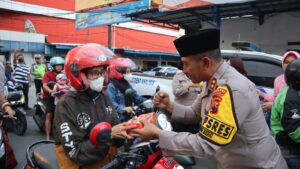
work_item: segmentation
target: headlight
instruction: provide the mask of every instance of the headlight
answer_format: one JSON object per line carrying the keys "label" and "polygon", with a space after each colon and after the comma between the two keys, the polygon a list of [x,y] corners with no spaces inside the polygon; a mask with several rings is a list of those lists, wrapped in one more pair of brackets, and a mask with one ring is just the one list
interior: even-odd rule
{"label": "headlight", "polygon": [[184,167],[178,164],[174,164],[176,165],[172,168],[175,169],[184,169]]}

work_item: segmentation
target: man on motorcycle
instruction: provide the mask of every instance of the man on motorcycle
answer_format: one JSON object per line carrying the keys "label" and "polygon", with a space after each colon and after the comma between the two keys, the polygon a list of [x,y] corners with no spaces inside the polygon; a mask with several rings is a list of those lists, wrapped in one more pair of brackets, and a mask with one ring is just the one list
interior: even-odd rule
{"label": "man on motorcycle", "polygon": [[72,169],[83,168],[85,169],[98,168],[112,160],[116,152],[116,149],[113,143],[104,143],[97,146],[94,145],[90,142],[89,137],[91,130],[95,127],[97,123],[104,122],[108,122],[113,126],[111,130],[111,137],[130,137],[126,134],[126,130],[130,127],[126,127],[126,123],[119,124],[118,117],[107,94],[102,90],[106,73],[106,69],[109,64],[109,59],[114,55],[109,49],[97,44],[87,44],[70,50],[66,57],[65,70],[67,76],[71,82],[72,90],[67,93],[58,103],[56,109],[53,124],[53,133],[56,144],[55,151],[59,165],[61,169]]}
{"label": "man on motorcycle", "polygon": [[[132,70],[137,67],[135,63],[131,60],[127,58],[117,58],[113,60],[108,69],[109,72],[110,82],[107,88],[107,91],[112,101],[113,105],[113,107],[118,111],[119,115],[121,121],[126,121],[126,115],[122,113],[134,113],[134,111],[132,107],[132,102],[135,104],[140,104],[146,100],[146,99],[138,95],[137,93],[132,87],[129,83],[131,79],[131,70]],[[125,93],[128,93],[126,92],[130,92],[130,94],[131,98],[125,98]],[[127,99],[129,99],[127,104],[126,101]]]}
{"label": "man on motorcycle", "polygon": [[50,59],[50,63],[53,68],[53,70],[50,70],[46,72],[44,76],[42,81],[43,85],[43,100],[44,104],[46,107],[46,111],[45,128],[46,140],[49,140],[50,138],[51,127],[52,119],[52,114],[53,114],[55,110],[54,97],[51,96],[52,91],[53,93],[53,88],[50,88],[48,85],[49,82],[56,82],[56,78],[57,74],[61,73],[64,67],[64,59],[60,57],[56,56],[57,57],[53,57]]}

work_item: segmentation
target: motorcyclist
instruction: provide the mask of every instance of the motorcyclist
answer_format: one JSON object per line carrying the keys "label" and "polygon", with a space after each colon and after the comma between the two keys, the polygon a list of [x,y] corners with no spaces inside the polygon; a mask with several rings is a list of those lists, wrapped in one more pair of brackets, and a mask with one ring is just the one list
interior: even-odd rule
{"label": "motorcyclist", "polygon": [[53,124],[53,133],[56,144],[55,151],[59,165],[61,169],[72,169],[85,168],[83,169],[97,168],[97,169],[112,160],[116,152],[116,149],[113,142],[101,144],[97,146],[93,145],[89,140],[89,136],[92,129],[100,122],[108,122],[112,125],[111,138],[120,137],[127,137],[126,130],[126,123],[119,124],[118,117],[106,92],[102,91],[106,73],[106,69],[109,64],[109,60],[113,54],[109,49],[97,44],[86,44],[70,50],[66,57],[65,70],[67,76],[71,82],[72,90],[67,93],[58,103],[55,112]]}
{"label": "motorcyclist", "polygon": [[46,139],[49,140],[50,138],[51,127],[52,117],[53,112],[54,114],[55,106],[54,101],[54,97],[50,96],[53,91],[53,89],[48,86],[48,83],[51,82],[56,82],[56,75],[63,71],[64,65],[64,59],[61,57],[57,56],[50,58],[50,63],[53,68],[53,70],[50,70],[46,72],[44,76],[42,81],[43,85],[43,102],[46,107],[46,111],[45,128]]}
{"label": "motorcyclist", "polygon": [[[137,93],[132,87],[129,83],[131,79],[131,70],[133,70],[137,67],[135,63],[131,60],[127,58],[117,58],[113,60],[108,69],[110,78],[110,82],[107,87],[107,91],[112,101],[113,105],[113,107],[118,111],[119,115],[121,121],[127,121],[126,116],[123,112],[130,113],[134,113],[134,111],[132,107],[132,102],[135,104],[139,104],[145,101],[147,99],[138,95]],[[131,97],[130,101],[127,101],[128,98],[125,98],[125,93],[129,91]]]}
{"label": "motorcyclist", "polygon": [[[2,121],[0,121],[0,129],[2,130],[4,138],[5,143],[6,159],[5,165],[6,165],[5,169],[7,168],[7,169],[16,167],[17,163],[14,152],[11,145],[10,145],[7,134],[6,133],[3,129],[2,126]],[[1,109],[8,113],[9,117],[12,118],[15,114],[15,112],[10,105],[10,104],[6,99],[3,92],[4,87],[4,83],[0,83],[0,105]],[[4,67],[1,62],[0,65],[0,82],[4,82],[5,80],[5,76]],[[1,163],[0,166],[3,166]]]}
{"label": "motorcyclist", "polygon": [[290,169],[295,169],[300,167],[300,158],[299,160],[300,152],[300,122],[299,124],[300,115],[300,59],[297,59],[289,63],[285,71],[285,80],[287,84],[279,93],[276,98],[276,99],[272,108],[271,117],[271,127],[272,135],[275,137],[276,141],[280,147],[282,153]]}

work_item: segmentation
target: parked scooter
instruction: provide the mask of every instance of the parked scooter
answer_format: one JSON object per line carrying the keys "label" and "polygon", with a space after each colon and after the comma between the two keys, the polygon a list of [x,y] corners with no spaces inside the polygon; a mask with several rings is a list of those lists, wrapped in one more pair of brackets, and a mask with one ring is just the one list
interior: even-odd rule
{"label": "parked scooter", "polygon": [[17,85],[10,81],[8,81],[4,87],[4,93],[6,97],[6,98],[10,103],[12,108],[15,112],[15,118],[11,119],[7,118],[3,119],[3,128],[7,131],[11,131],[11,130],[16,134],[22,136],[20,135],[24,135],[27,129],[27,126],[26,113],[22,108],[25,102],[25,97],[22,91],[22,86]]}
{"label": "parked scooter", "polygon": [[[35,106],[34,104],[35,110],[35,115],[34,113],[33,118],[36,124],[42,133],[43,131],[44,133],[44,126],[45,128],[44,124],[46,117],[46,107],[43,102],[43,100],[42,93],[38,93],[37,96],[37,100]],[[54,87],[55,83],[56,82],[50,82],[46,85],[48,85],[48,87],[52,89]]]}

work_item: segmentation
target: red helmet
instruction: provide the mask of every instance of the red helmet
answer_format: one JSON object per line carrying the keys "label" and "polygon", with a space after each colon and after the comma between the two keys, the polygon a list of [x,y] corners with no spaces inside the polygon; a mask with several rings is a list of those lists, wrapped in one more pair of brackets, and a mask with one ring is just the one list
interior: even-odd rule
{"label": "red helmet", "polygon": [[71,82],[71,86],[75,88],[77,90],[84,90],[88,89],[89,85],[86,75],[81,71],[87,68],[90,68],[98,66],[108,66],[111,59],[113,55],[114,55],[112,51],[105,47],[97,44],[91,43],[88,44],[76,47],[69,51],[66,57],[65,64],[65,71],[67,76],[70,80]]}
{"label": "red helmet", "polygon": [[118,79],[118,80],[123,78],[123,73],[124,75],[129,68],[132,72],[132,70],[136,70],[137,68],[137,66],[131,59],[127,58],[117,58],[112,60],[108,69],[109,75],[109,77],[116,79]]}

